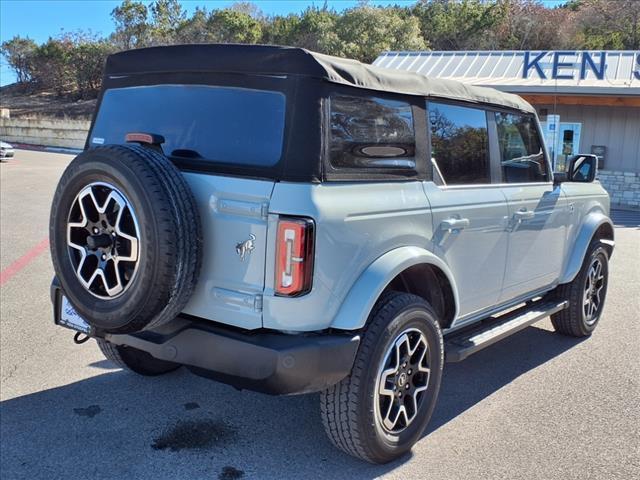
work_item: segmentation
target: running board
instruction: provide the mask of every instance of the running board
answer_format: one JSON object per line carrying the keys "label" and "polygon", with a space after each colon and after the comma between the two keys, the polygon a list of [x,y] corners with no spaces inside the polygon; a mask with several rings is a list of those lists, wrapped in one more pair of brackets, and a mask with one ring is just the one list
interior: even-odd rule
{"label": "running board", "polygon": [[490,317],[482,321],[480,325],[455,333],[450,337],[445,338],[445,358],[447,362],[458,362],[479,351],[557,312],[567,308],[569,301],[551,301],[543,299],[527,304],[515,310],[499,316]]}

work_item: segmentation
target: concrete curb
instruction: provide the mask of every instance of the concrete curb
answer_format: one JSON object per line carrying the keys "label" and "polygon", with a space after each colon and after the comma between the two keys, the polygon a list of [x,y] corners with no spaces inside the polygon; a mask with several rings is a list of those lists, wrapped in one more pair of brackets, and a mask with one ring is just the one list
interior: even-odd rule
{"label": "concrete curb", "polygon": [[84,150],[64,147],[60,147],[37,145],[18,143],[14,143],[12,144],[15,149],[19,149],[37,151],[44,151],[58,153],[79,154]]}

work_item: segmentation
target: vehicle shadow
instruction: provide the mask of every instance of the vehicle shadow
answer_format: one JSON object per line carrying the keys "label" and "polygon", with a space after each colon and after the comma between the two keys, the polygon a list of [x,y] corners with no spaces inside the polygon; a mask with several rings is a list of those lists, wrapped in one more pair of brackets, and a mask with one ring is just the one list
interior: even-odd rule
{"label": "vehicle shadow", "polygon": [[[75,383],[7,400],[0,404],[1,463],[4,478],[205,478],[209,479],[270,478],[374,478],[391,471],[411,458],[412,453],[389,465],[379,466],[365,464],[335,450],[325,437],[319,417],[317,395],[290,397],[271,397],[251,392],[239,392],[229,387],[196,377],[183,370],[161,377],[144,378],[113,369],[108,362],[99,361],[92,364],[100,373]],[[518,377],[551,360],[577,344],[577,340],[559,336],[541,328],[531,327],[461,363],[446,365],[440,398],[428,432],[435,431]],[[427,435],[420,443],[431,441]]]}

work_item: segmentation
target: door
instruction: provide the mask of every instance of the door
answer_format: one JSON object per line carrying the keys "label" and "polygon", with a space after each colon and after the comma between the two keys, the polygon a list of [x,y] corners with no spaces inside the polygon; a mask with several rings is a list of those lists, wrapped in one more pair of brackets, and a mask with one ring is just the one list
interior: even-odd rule
{"label": "door", "polygon": [[503,291],[499,302],[505,302],[536,291],[552,285],[559,277],[563,263],[566,242],[567,208],[566,199],[559,186],[555,188],[551,181],[550,168],[544,153],[540,133],[534,116],[495,112],[501,177],[503,184],[502,189],[507,201],[509,219],[508,223],[509,241]]}
{"label": "door", "polygon": [[193,294],[183,312],[196,316],[249,329],[262,327],[262,297],[264,288],[269,204],[274,185],[273,181],[190,173],[183,173],[192,191],[202,217],[203,257],[199,279]]}
{"label": "door", "polygon": [[504,275],[508,237],[506,226],[508,211],[504,195],[500,187],[492,184],[489,151],[487,112],[481,109],[449,104],[429,102],[428,108],[431,133],[431,147],[434,181],[425,182],[424,188],[432,209],[433,231],[433,251],[449,265],[457,284],[460,302],[459,323],[467,316],[494,306],[499,299]]}
{"label": "door", "polygon": [[[202,223],[202,243],[203,257],[198,280],[184,313],[248,329],[262,328],[262,297],[265,286],[265,276],[269,202],[275,182],[271,180],[258,180],[240,172],[245,170],[258,177],[269,178],[273,169],[281,160],[284,143],[286,98],[276,80],[264,79],[266,90],[248,89],[231,86],[160,84],[109,89],[105,92],[89,138],[94,145],[122,143],[129,132],[152,132],[162,136],[162,149],[182,171],[198,207]],[[229,168],[238,169],[234,175],[222,175]]]}
{"label": "door", "polygon": [[556,149],[557,154],[555,162],[555,167],[557,171],[566,171],[567,162],[570,157],[579,153],[581,129],[581,123],[563,123],[560,123],[560,125],[558,138],[559,144]]}

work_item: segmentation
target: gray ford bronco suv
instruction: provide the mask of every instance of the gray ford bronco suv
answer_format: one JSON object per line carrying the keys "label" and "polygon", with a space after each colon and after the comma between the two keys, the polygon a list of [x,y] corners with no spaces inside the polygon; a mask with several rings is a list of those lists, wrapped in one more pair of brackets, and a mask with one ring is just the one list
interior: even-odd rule
{"label": "gray ford bronco suv", "polygon": [[327,434],[339,449],[370,462],[386,463],[408,451],[423,433],[436,404],[444,362],[456,362],[548,316],[559,333],[579,337],[591,335],[601,317],[607,288],[608,264],[614,245],[608,195],[595,179],[597,162],[591,155],[573,157],[566,172],[553,174],[534,108],[515,95],[375,67],[294,48],[230,45],[186,45],[126,51],[108,57],[102,90],[84,151],[70,163],[57,186],[50,218],[51,251],[56,275],[52,285],[55,323],[76,330],[77,343],[94,337],[107,359],[142,375],[158,375],[184,366],[195,373],[243,388],[274,394],[320,393],[320,411]]}

